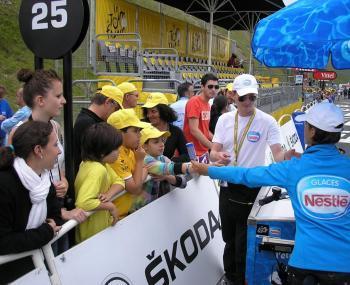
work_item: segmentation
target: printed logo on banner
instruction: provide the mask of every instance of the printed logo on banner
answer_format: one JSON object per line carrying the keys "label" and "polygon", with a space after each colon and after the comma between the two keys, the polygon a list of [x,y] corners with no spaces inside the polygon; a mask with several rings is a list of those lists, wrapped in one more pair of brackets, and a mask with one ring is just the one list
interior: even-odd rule
{"label": "printed logo on banner", "polygon": [[253,142],[257,142],[259,141],[261,136],[259,132],[254,131],[250,131],[247,133],[247,137],[248,141]]}
{"label": "printed logo on banner", "polygon": [[325,219],[327,220],[340,218],[348,213],[350,204],[350,181],[340,177],[323,175],[317,175],[313,176],[308,176],[299,181],[297,186],[298,200],[303,211],[310,216],[317,219]]}
{"label": "printed logo on banner", "polygon": [[193,262],[200,253],[209,243],[214,237],[214,235],[217,230],[221,230],[221,226],[218,218],[214,215],[213,211],[208,211],[208,222],[203,219],[198,220],[193,226],[193,229],[189,229],[183,233],[179,238],[172,243],[171,249],[161,250],[162,254],[156,254],[154,249],[146,258],[151,261],[145,269],[145,275],[148,285],[163,284],[169,284],[170,280],[174,282],[177,277],[176,275],[179,271],[176,268],[183,271]]}
{"label": "printed logo on banner", "polygon": [[115,284],[122,285],[133,285],[133,284],[125,275],[118,273],[113,273],[109,275],[103,280],[102,285],[111,285]]}
{"label": "printed logo on banner", "polygon": [[257,224],[256,233],[257,235],[261,235],[268,236],[269,234],[269,225],[259,224]]}
{"label": "printed logo on banner", "polygon": [[281,228],[273,227],[270,228],[270,232],[269,236],[274,237],[281,237]]}

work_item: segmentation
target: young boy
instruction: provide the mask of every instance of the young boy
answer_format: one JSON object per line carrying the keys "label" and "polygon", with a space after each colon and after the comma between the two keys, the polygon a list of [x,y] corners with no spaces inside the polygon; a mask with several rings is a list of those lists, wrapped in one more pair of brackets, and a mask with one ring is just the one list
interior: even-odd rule
{"label": "young boy", "polygon": [[170,159],[163,155],[165,139],[170,136],[170,133],[166,131],[160,131],[156,128],[150,125],[141,131],[141,144],[143,148],[147,153],[144,159],[144,164],[152,178],[143,184],[143,192],[135,200],[133,204],[132,211],[134,211],[149,203],[170,191],[171,185],[175,187],[185,188],[187,183],[187,182],[184,176],[177,174],[189,173],[190,163],[173,163]]}
{"label": "young boy", "polygon": [[[142,186],[147,176],[147,169],[143,167],[143,161],[146,154],[144,150],[140,147],[141,129],[149,125],[140,121],[136,115],[133,109],[122,109],[124,110],[119,110],[111,114],[107,121],[107,123],[120,130],[122,134],[123,143],[119,150],[119,155],[117,160],[111,164],[112,169],[116,172],[117,175],[124,179],[125,183],[125,190],[128,192],[113,201],[118,210],[120,219],[125,217],[130,211],[136,196],[142,193]],[[107,200],[109,197],[107,192],[107,194]]]}

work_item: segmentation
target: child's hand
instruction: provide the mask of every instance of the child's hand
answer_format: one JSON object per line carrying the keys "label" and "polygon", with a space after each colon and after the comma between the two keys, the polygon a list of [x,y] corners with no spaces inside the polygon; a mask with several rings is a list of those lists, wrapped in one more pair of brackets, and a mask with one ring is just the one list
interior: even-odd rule
{"label": "child's hand", "polygon": [[138,161],[143,161],[146,155],[146,153],[144,149],[140,146],[135,150],[135,160]]}
{"label": "child's hand", "polygon": [[113,206],[112,205],[109,211],[112,217],[113,217],[112,226],[114,226],[117,222],[119,218],[117,209],[114,204],[112,204]]}
{"label": "child's hand", "polygon": [[98,196],[98,199],[103,203],[109,202],[112,197],[110,196],[109,192],[105,192],[107,193],[103,193]]}

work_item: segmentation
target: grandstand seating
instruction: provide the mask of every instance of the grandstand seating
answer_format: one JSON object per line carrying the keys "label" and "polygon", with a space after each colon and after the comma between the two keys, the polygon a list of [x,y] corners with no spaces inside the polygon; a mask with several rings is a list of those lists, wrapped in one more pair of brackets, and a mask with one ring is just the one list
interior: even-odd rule
{"label": "grandstand seating", "polygon": [[214,60],[212,65],[210,66],[205,58],[197,57],[191,57],[184,55],[179,55],[175,49],[160,48],[144,49],[139,48],[122,40],[114,39],[101,39],[98,34],[96,37],[96,53],[95,72],[98,76],[103,74],[118,75],[138,74],[145,79],[173,79],[189,81],[193,83],[199,80],[203,75],[209,71],[214,73],[221,79],[233,79],[238,75],[245,71],[241,68],[237,68],[227,67],[225,61],[219,60]]}

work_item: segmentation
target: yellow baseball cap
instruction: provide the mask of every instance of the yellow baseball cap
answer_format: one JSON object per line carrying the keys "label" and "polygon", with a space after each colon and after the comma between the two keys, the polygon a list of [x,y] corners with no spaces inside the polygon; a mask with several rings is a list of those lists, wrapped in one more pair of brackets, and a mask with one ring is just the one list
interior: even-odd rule
{"label": "yellow baseball cap", "polygon": [[226,89],[229,91],[233,91],[233,83],[228,83],[225,88]]}
{"label": "yellow baseball cap", "polygon": [[164,136],[164,137],[168,137],[170,136],[170,132],[168,131],[160,131],[156,128],[149,124],[150,125],[146,127],[141,130],[141,141],[140,139],[141,145],[144,145],[146,141]]}
{"label": "yellow baseball cap", "polygon": [[125,128],[130,127],[144,128],[148,126],[148,123],[141,122],[133,109],[123,109],[112,113],[107,119],[107,123],[120,130]]}
{"label": "yellow baseball cap", "polygon": [[122,104],[123,98],[123,94],[121,90],[118,87],[110,85],[104,85],[101,90],[97,91],[99,93],[105,96],[106,97],[110,98],[117,102],[121,108],[123,108]]}
{"label": "yellow baseball cap", "polygon": [[168,100],[164,94],[159,92],[152,92],[147,98],[146,103],[141,107],[144,108],[152,108],[160,104],[164,104],[167,105],[169,104]]}
{"label": "yellow baseball cap", "polygon": [[130,93],[136,91],[137,91],[137,89],[134,84],[133,84],[129,82],[124,82],[120,84],[119,83],[118,88],[122,91],[123,95],[124,95],[128,93]]}

